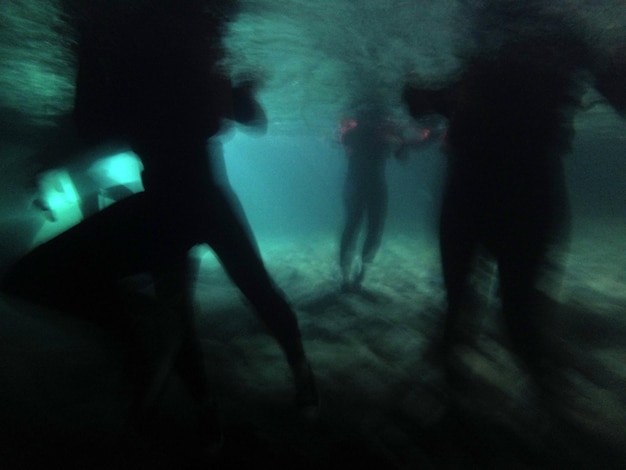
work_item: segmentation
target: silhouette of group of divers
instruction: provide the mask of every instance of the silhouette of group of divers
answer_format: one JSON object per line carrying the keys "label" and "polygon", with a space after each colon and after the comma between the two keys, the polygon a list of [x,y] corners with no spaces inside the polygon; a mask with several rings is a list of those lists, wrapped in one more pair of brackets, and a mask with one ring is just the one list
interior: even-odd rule
{"label": "silhouette of group of divers", "polygon": [[[222,17],[213,16],[203,0],[163,0],[115,14],[102,7],[75,17],[79,36],[74,121],[85,148],[110,140],[125,141],[141,160],[143,189],[109,206],[27,253],[10,269],[3,282],[3,292],[67,311],[90,316],[115,316],[132,331],[133,317],[144,314],[165,330],[158,344],[138,330],[131,337],[137,384],[128,426],[145,426],[157,410],[167,377],[176,370],[197,402],[197,432],[201,450],[212,454],[221,446],[222,436],[214,397],[194,323],[192,288],[196,268],[188,250],[199,244],[208,244],[283,350],[294,378],[296,407],[311,420],[319,414],[320,399],[294,311],[268,274],[235,196],[215,174],[214,163],[223,157],[215,137],[233,123],[264,129],[267,119],[254,97],[256,84],[250,80],[236,85],[216,67],[223,55],[220,43]],[[484,53],[481,47],[465,61],[461,76],[448,86],[431,89],[409,80],[401,94],[410,115],[417,119],[436,113],[447,118],[447,128],[440,140],[448,165],[440,222],[439,238],[447,305],[443,333],[437,341],[443,358],[453,361],[452,351],[463,338],[462,320],[470,302],[469,282],[477,253],[487,249],[496,260],[502,314],[514,351],[539,383],[548,372],[541,325],[545,296],[540,289],[553,247],[567,237],[568,213],[562,158],[571,148],[572,114],[581,101],[581,71],[618,112],[626,111],[626,56],[615,53],[614,60],[596,64],[584,42],[560,29],[558,34],[525,34]],[[407,142],[384,126],[384,112],[374,104],[345,126],[342,142],[346,146],[349,162],[345,193],[346,223],[340,246],[340,263],[345,285],[358,286],[379,245],[387,201],[383,164],[392,149],[400,157],[406,155]],[[144,296],[124,287],[123,278],[139,273],[151,274],[155,296]],[[368,234],[363,248],[361,265],[352,273],[355,234],[364,216],[368,216]]]}

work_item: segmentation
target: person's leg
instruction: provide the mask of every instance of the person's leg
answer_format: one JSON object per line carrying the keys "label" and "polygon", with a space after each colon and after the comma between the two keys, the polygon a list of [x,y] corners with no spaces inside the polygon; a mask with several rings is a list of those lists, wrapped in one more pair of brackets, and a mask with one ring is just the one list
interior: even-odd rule
{"label": "person's leg", "polygon": [[299,329],[296,318],[291,308],[279,290],[274,284],[267,271],[252,239],[251,235],[228,204],[224,197],[217,197],[222,200],[213,208],[214,212],[211,217],[215,217],[216,222],[219,226],[211,228],[211,233],[207,241],[220,260],[229,276],[250,302],[260,317],[278,341],[285,352],[289,361],[298,361],[304,353],[302,348]]}
{"label": "person's leg", "polygon": [[473,220],[468,208],[464,207],[461,199],[448,190],[444,198],[440,217],[439,236],[439,244],[441,264],[447,304],[442,337],[444,346],[447,350],[459,341],[464,336],[461,330],[462,316],[463,312],[467,305],[469,294],[469,281],[477,247],[476,230],[474,226],[479,221]]}
{"label": "person's leg", "polygon": [[150,409],[156,406],[169,376],[172,372],[177,371],[198,409],[195,426],[196,436],[202,449],[212,455],[221,448],[223,440],[218,411],[217,400],[209,380],[200,338],[197,331],[193,301],[193,285],[198,267],[198,262],[190,258],[185,250],[170,259],[160,261],[152,271],[158,304],[156,314],[152,322],[158,324],[157,333],[146,339],[148,344],[141,350],[153,353],[144,362],[151,369],[145,376],[151,380],[145,388],[144,403],[149,418]]}
{"label": "person's leg", "polygon": [[509,190],[510,200],[505,227],[506,231],[498,251],[502,304],[502,311],[513,349],[530,373],[540,380],[547,372],[547,365],[552,347],[546,335],[545,326],[550,312],[546,311],[547,299],[558,288],[560,265],[559,254],[565,247],[569,233],[569,208],[561,158],[547,155],[544,159],[531,166],[523,166],[523,171],[518,171],[518,184]]}
{"label": "person's leg", "polygon": [[543,368],[545,348],[541,340],[540,315],[536,308],[538,299],[537,282],[543,258],[544,250],[537,246],[527,243],[517,243],[510,245],[498,255],[498,264],[503,318],[513,351],[519,358],[531,374],[537,377],[543,374]]}
{"label": "person's leg", "polygon": [[166,263],[162,263],[153,270],[156,297],[159,303],[172,315],[176,317],[174,322],[178,347],[175,358],[177,368],[181,375],[193,398],[200,402],[208,396],[210,389],[205,368],[201,345],[196,328],[195,311],[193,304],[193,290],[194,272],[197,268],[197,264],[184,253]]}
{"label": "person's leg", "polygon": [[365,211],[365,195],[358,188],[348,183],[344,191],[344,202],[345,220],[340,240],[339,255],[339,264],[342,276],[343,288],[349,288],[352,283],[352,267],[354,259],[355,246],[358,236],[358,232],[364,217]]}
{"label": "person's leg", "polygon": [[361,266],[355,280],[355,284],[360,285],[365,275],[366,271],[371,264],[380,246],[387,214],[388,200],[388,193],[386,187],[372,188],[368,196],[367,205],[367,227],[366,236],[362,249]]}
{"label": "person's leg", "polygon": [[206,241],[216,253],[228,275],[245,296],[276,340],[284,352],[295,379],[298,406],[302,408],[317,408],[319,400],[308,360],[305,353],[296,315],[280,290],[274,283],[266,269],[250,233],[230,205],[227,199],[221,193],[214,196],[211,217],[215,221],[214,226],[208,227]]}

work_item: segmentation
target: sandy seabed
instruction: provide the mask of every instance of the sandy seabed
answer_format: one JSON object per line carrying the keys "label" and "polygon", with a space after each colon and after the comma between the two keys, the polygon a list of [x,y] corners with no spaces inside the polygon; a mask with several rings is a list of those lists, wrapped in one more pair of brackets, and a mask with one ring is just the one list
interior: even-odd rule
{"label": "sandy seabed", "polygon": [[[307,469],[358,468],[483,469],[626,468],[626,228],[623,224],[590,222],[576,228],[549,330],[561,354],[554,380],[556,400],[547,406],[536,400],[532,385],[507,347],[494,299],[483,299],[480,317],[467,326],[475,341],[457,350],[464,377],[460,388],[449,389],[436,362],[427,354],[442,322],[444,296],[435,241],[389,231],[360,292],[340,292],[336,233],[293,239],[261,239],[259,245],[270,273],[295,308],[323,400],[318,423],[303,423],[295,413],[289,371],[280,350],[209,252],[197,251],[203,262],[196,288],[198,322],[209,369],[219,399],[225,437],[223,452],[212,465],[216,468],[272,468]],[[2,423],[0,457],[2,468],[211,468],[194,459],[189,442],[193,410],[184,389],[175,377],[170,381],[159,418],[149,439],[133,450],[120,443],[131,392],[123,373],[124,352],[117,338],[96,325],[2,297],[0,323],[0,419]],[[486,291],[494,290],[487,271],[479,281]]]}

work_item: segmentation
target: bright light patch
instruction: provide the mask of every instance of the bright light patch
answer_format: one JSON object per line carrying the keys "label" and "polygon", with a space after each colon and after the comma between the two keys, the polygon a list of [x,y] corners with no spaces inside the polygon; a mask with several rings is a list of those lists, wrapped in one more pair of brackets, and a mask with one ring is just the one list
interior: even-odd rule
{"label": "bright light patch", "polygon": [[[32,245],[36,245],[51,238],[79,222],[86,216],[82,213],[81,202],[83,198],[94,197],[91,193],[80,194],[79,190],[70,175],[72,168],[67,169],[57,169],[44,173],[39,181],[39,195],[41,207],[46,214],[46,220],[41,229],[36,235]],[[124,152],[97,160],[87,171],[88,177],[92,182],[88,185],[93,185],[92,190],[97,194],[99,210],[105,207],[120,197],[124,197],[130,193],[142,190],[141,179],[141,164],[137,156],[131,152]],[[116,187],[125,187],[123,191],[115,190]],[[74,177],[81,177],[78,173]],[[107,190],[113,191],[108,194]]]}
{"label": "bright light patch", "polygon": [[141,180],[141,172],[142,166],[140,160],[133,152],[127,151],[108,157],[96,161],[89,169],[89,173],[93,175],[95,179],[102,182],[105,187],[117,184],[133,186],[139,184]]}
{"label": "bright light patch", "polygon": [[43,199],[47,204],[51,210],[55,211],[64,208],[65,206],[77,204],[80,198],[70,177],[66,170],[59,169],[45,173],[40,180],[40,186]]}
{"label": "bright light patch", "polygon": [[80,221],[82,217],[79,206],[80,198],[68,172],[62,168],[44,173],[39,182],[40,194],[41,202],[48,208],[49,214],[54,220],[46,219],[40,230],[35,236],[32,242],[33,247],[57,235]]}

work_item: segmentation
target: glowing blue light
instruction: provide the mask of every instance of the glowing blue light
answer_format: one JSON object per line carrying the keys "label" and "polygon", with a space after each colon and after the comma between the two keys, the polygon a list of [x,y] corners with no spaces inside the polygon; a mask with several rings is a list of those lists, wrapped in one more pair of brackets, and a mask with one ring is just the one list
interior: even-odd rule
{"label": "glowing blue light", "polygon": [[50,209],[54,211],[61,209],[66,206],[77,204],[80,198],[72,181],[67,171],[63,169],[57,169],[44,174],[39,181],[42,198],[47,204]]}
{"label": "glowing blue light", "polygon": [[32,246],[35,246],[57,235],[80,221],[82,216],[79,206],[80,198],[75,186],[67,170],[63,169],[57,169],[47,172],[42,175],[39,181],[39,197],[51,214],[51,218],[46,218],[40,229],[35,235],[32,241]]}
{"label": "glowing blue light", "polygon": [[140,160],[133,152],[127,151],[97,160],[88,170],[89,174],[104,187],[111,186],[117,184],[132,186],[139,185],[141,180],[141,172],[142,166]]}
{"label": "glowing blue light", "polygon": [[87,215],[82,212],[81,203],[85,197],[93,197],[95,192],[98,198],[98,208],[102,209],[110,204],[124,192],[116,191],[114,198],[107,193],[107,189],[122,186],[128,194],[142,190],[141,179],[141,164],[137,156],[131,152],[124,152],[96,160],[86,171],[70,167],[51,170],[42,175],[39,181],[39,198],[43,206],[47,208],[47,219],[35,237],[33,243],[35,245],[47,240],[74,225]]}

